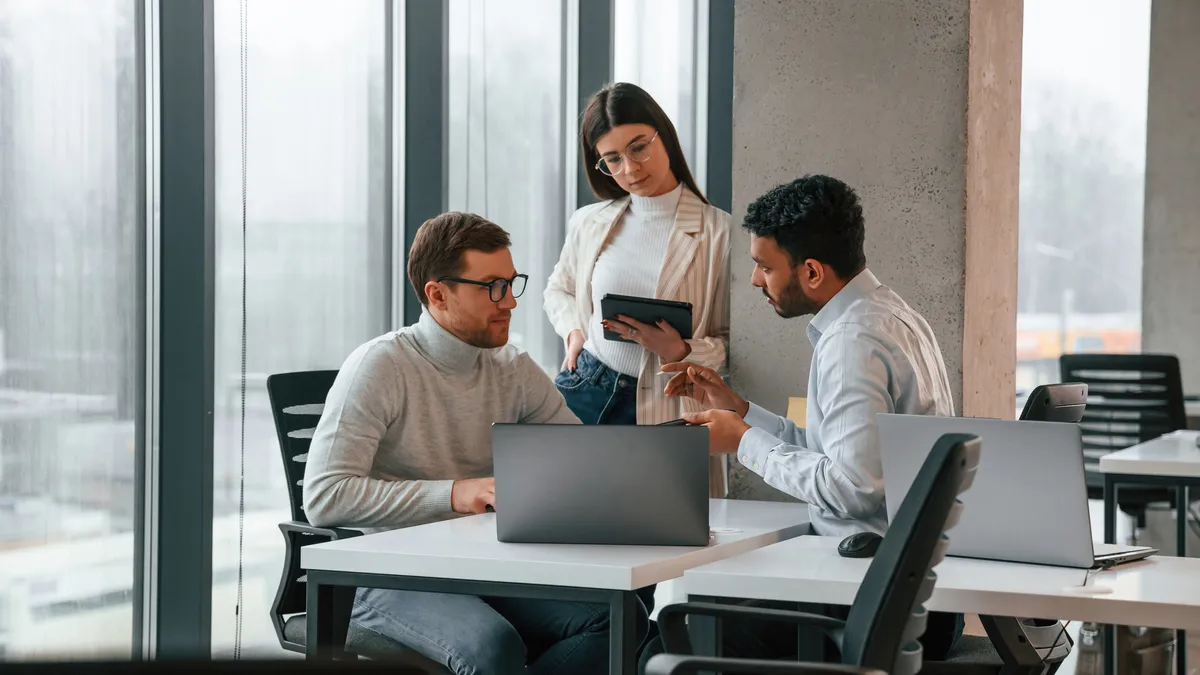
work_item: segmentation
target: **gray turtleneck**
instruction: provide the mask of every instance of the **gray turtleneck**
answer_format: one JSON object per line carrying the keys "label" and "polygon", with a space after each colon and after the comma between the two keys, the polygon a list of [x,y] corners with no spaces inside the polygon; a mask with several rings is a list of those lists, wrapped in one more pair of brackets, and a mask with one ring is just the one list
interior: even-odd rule
{"label": "gray turtleneck", "polygon": [[493,476],[490,425],[494,422],[579,423],[550,379],[525,352],[511,345],[488,351],[468,345],[442,328],[426,311],[417,324],[369,341],[354,351],[343,364],[330,391],[307,458],[303,491],[304,510],[312,525],[384,530],[453,518],[450,496],[453,480]]}

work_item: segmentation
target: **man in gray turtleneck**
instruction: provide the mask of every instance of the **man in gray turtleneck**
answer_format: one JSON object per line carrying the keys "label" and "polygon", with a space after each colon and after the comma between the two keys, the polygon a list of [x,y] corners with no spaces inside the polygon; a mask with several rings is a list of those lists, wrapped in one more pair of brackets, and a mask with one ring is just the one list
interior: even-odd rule
{"label": "man in gray turtleneck", "polygon": [[[398,528],[478,513],[495,504],[490,428],[493,422],[578,423],[551,380],[524,351],[507,344],[512,311],[527,279],[515,271],[508,234],[495,224],[472,214],[447,213],[424,223],[418,231],[408,258],[408,276],[424,310],[418,323],[368,342],[351,354],[338,373],[311,444],[304,480],[304,508],[312,524],[360,528],[368,532]],[[577,673],[605,672],[609,637],[607,606],[573,602],[482,597],[377,589],[358,589],[351,621],[439,662],[456,674]]]}

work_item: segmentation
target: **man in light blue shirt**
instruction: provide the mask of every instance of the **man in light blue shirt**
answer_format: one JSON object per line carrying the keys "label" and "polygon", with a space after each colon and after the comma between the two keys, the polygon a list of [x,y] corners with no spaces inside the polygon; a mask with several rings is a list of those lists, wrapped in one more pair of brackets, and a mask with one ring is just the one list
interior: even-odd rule
{"label": "man in light blue shirt", "polygon": [[[662,370],[677,373],[667,385],[667,395],[692,397],[711,409],[688,417],[689,422],[709,426],[712,453],[735,453],[742,464],[762,476],[767,484],[807,503],[816,534],[842,536],[865,531],[883,534],[888,527],[876,414],[893,413],[952,416],[954,408],[950,386],[938,343],[928,323],[865,266],[863,211],[855,191],[837,179],[815,174],[774,188],[749,206],[743,227],[751,234],[751,254],[756,266],[751,279],[782,318],[814,315],[806,331],[813,350],[807,393],[807,429],[742,399],[713,370],[687,363],[667,364]],[[930,661],[942,657],[956,638],[950,629],[940,645],[925,644]],[[741,656],[773,656],[778,645],[756,644],[749,652]],[[784,627],[789,635],[794,649],[795,629]],[[753,642],[764,643],[768,635],[758,634]],[[926,635],[933,639],[933,620]]]}

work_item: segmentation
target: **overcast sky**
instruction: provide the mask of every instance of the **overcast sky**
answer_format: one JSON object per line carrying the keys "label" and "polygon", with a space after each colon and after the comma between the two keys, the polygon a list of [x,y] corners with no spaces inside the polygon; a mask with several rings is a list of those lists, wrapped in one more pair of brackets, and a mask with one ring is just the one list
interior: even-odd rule
{"label": "overcast sky", "polygon": [[1086,88],[1116,105],[1122,112],[1142,119],[1144,124],[1147,89],[1150,22],[1150,0],[1025,0],[1023,67],[1025,77],[1035,80],[1047,79]]}

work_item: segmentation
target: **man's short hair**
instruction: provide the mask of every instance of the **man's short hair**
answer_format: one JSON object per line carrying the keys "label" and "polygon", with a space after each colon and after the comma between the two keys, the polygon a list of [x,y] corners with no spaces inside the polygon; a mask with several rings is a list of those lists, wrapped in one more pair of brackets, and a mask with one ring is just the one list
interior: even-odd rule
{"label": "man's short hair", "polygon": [[793,267],[811,258],[831,267],[838,276],[845,280],[852,278],[866,267],[864,247],[865,232],[863,212],[856,192],[840,180],[824,175],[807,175],[789,183],[778,186],[763,195],[748,207],[743,228],[759,237],[771,237],[788,255]]}
{"label": "man's short hair", "polygon": [[459,212],[448,212],[426,221],[417,231],[408,257],[407,270],[410,282],[417,297],[424,306],[429,302],[424,289],[426,283],[448,276],[458,276],[461,272],[464,253],[474,250],[490,253],[512,246],[509,234],[497,225],[478,215]]}

